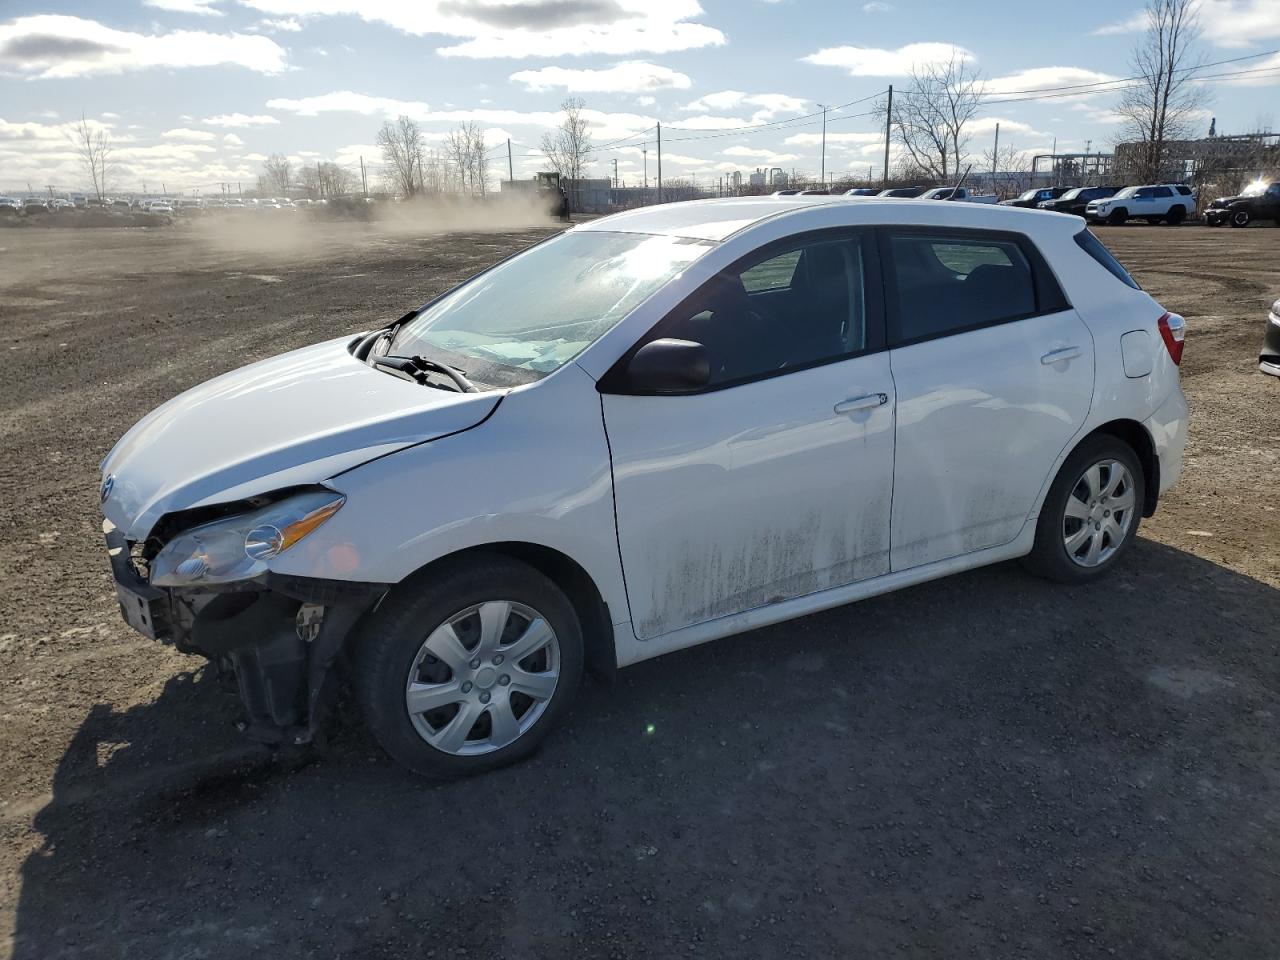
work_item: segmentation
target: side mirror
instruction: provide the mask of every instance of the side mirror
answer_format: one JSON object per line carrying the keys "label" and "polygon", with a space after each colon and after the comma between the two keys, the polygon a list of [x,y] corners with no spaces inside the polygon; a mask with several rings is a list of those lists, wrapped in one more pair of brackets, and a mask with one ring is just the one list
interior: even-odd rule
{"label": "side mirror", "polygon": [[710,361],[708,351],[703,344],[686,340],[665,338],[652,341],[639,349],[627,365],[627,385],[630,390],[639,393],[673,394],[698,390],[710,381]]}

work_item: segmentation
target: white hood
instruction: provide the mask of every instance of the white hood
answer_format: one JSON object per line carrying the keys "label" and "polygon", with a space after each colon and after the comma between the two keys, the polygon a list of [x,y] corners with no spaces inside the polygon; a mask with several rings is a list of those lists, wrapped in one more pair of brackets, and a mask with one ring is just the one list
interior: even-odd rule
{"label": "white hood", "polygon": [[103,513],[132,540],[144,539],[159,518],[172,511],[239,499],[294,485],[316,483],[386,453],[473,427],[491,413],[505,392],[459,393],[421,386],[368,366],[348,353],[349,337],[301,349],[238,369],[189,390],[153,411],[127,432],[103,461]]}

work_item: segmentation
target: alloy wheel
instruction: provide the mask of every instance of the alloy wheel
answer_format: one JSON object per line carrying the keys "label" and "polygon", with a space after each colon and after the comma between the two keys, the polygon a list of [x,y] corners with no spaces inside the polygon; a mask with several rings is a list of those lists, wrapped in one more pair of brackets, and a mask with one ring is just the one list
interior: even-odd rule
{"label": "alloy wheel", "polygon": [[554,630],[542,615],[527,605],[507,600],[490,600],[463,609],[432,630],[420,648],[409,669],[405,690],[405,705],[416,732],[435,749],[456,756],[481,756],[510,745],[535,725],[545,711],[557,687],[560,670],[560,646]]}
{"label": "alloy wheel", "polygon": [[1134,481],[1129,469],[1122,463],[1112,458],[1093,463],[1083,472],[1067,498],[1062,527],[1063,541],[1068,556],[1078,565],[1091,568],[1106,563],[1122,545],[1132,525],[1136,503]]}

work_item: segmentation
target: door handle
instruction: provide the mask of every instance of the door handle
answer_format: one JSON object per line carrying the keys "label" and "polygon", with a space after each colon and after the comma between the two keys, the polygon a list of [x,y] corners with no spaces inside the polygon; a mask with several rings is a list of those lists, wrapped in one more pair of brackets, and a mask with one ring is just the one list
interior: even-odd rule
{"label": "door handle", "polygon": [[848,399],[835,404],[834,413],[843,414],[872,408],[887,404],[888,396],[884,393],[876,393],[860,397]]}
{"label": "door handle", "polygon": [[1077,346],[1064,347],[1066,348],[1057,349],[1043,355],[1040,360],[1042,365],[1050,365],[1055,363],[1069,361],[1078,358],[1081,354],[1081,349]]}

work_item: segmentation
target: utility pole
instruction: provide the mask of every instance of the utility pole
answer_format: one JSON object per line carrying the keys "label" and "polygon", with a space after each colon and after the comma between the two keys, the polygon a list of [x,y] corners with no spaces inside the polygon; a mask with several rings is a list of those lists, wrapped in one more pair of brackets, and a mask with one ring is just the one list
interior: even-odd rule
{"label": "utility pole", "polygon": [[995,128],[992,167],[992,179],[993,189],[996,179],[997,168],[998,160],[998,150],[1000,125],[997,121]]}
{"label": "utility pole", "polygon": [[614,175],[614,186],[616,189],[619,185],[618,178],[618,162],[616,158],[613,159]]}
{"label": "utility pole", "polygon": [[239,198],[243,199],[243,195],[242,184],[241,182],[237,182],[237,191]]}
{"label": "utility pole", "polygon": [[648,190],[647,156],[647,141],[642,149],[644,172],[644,190]]}
{"label": "utility pole", "polygon": [[367,199],[368,195],[367,190],[367,185],[366,172],[363,157],[360,155],[360,161],[362,185],[362,190],[364,198]]}
{"label": "utility pole", "polygon": [[661,145],[661,126],[659,121],[657,124],[657,202],[662,204],[662,168]]}
{"label": "utility pole", "polygon": [[509,169],[509,183],[514,181],[513,166],[512,151],[510,137],[507,140],[508,163]]}
{"label": "utility pole", "polygon": [[1057,172],[1058,164],[1056,152],[1056,134],[1053,140],[1053,146],[1052,150],[1053,154],[1052,161],[1052,175],[1055,187],[1057,184]]}
{"label": "utility pole", "polygon": [[887,187],[889,172],[889,154],[892,114],[893,92],[893,87],[891,83],[888,88],[886,115],[885,138],[883,178],[883,185]]}
{"label": "utility pole", "polygon": [[824,187],[826,183],[825,168],[826,127],[827,125],[827,114],[829,107],[826,105],[818,104],[822,106],[823,114],[822,140],[821,155],[821,170],[820,179]]}

